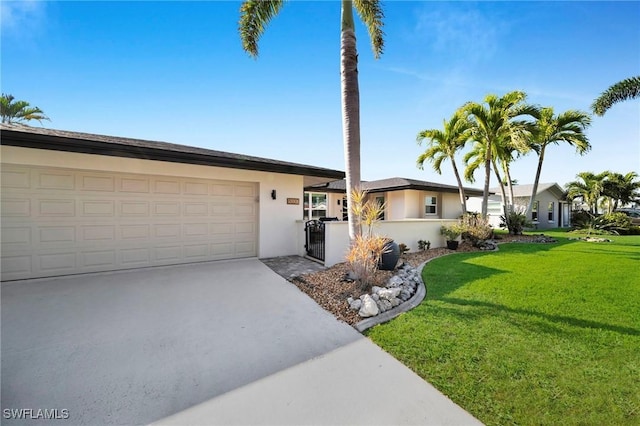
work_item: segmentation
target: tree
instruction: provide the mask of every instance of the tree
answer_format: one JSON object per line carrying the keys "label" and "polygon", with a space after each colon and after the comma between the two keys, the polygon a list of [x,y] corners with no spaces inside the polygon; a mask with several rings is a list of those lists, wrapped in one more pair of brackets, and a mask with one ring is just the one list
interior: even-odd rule
{"label": "tree", "polygon": [[[345,159],[347,204],[351,206],[353,202],[352,194],[360,188],[360,111],[358,73],[357,65],[358,59],[353,12],[354,7],[367,28],[376,60],[382,54],[384,45],[384,34],[382,30],[384,14],[379,0],[341,0],[341,44],[340,48],[341,94],[343,129],[343,139]],[[258,42],[267,25],[280,11],[284,3],[284,0],[246,0],[241,4],[239,30],[243,48],[248,54],[254,58],[258,56]],[[348,208],[349,235],[352,242],[358,234],[356,223],[353,212]]]}
{"label": "tree", "polygon": [[597,214],[598,210],[598,201],[602,195],[605,180],[607,176],[607,172],[596,174],[589,172],[580,172],[575,176],[579,179],[566,184],[567,196],[570,199],[580,198],[583,202],[587,204],[589,209],[592,214]]}
{"label": "tree", "polygon": [[630,99],[634,99],[640,97],[640,76],[636,76],[621,81],[611,86],[596,98],[591,107],[594,113],[599,116],[603,116],[604,114],[613,104]]}
{"label": "tree", "polygon": [[470,138],[471,124],[461,113],[457,112],[447,121],[443,120],[444,130],[430,129],[421,131],[417,136],[416,140],[420,145],[424,140],[428,140],[427,145],[427,149],[417,158],[417,166],[422,170],[424,167],[424,162],[428,161],[432,163],[433,168],[438,174],[442,174],[441,167],[443,161],[447,160],[451,161],[453,170],[458,186],[463,215],[467,212],[466,205],[466,198],[461,178],[455,159],[456,152],[462,148]]}
{"label": "tree", "polygon": [[[515,146],[525,146],[523,140],[527,133],[528,124],[524,121],[518,121],[514,118],[526,115],[534,117],[538,114],[538,109],[534,106],[525,104],[526,94],[520,91],[512,91],[501,97],[491,94],[487,95],[484,100],[484,104],[470,102],[461,107],[461,112],[465,113],[471,120],[473,124],[472,131],[472,139],[475,143],[473,151],[464,158],[468,165],[465,173],[466,177],[473,179],[473,172],[484,163],[485,174],[481,215],[486,216],[487,212],[491,170],[500,145],[509,143]],[[468,162],[475,157],[475,161]]]}
{"label": "tree", "polygon": [[541,108],[533,131],[530,146],[538,155],[538,163],[530,200],[527,209],[526,214],[530,213],[535,202],[540,177],[546,149],[549,145],[563,142],[575,147],[578,154],[583,155],[592,148],[584,131],[591,125],[591,119],[589,114],[581,111],[571,110],[555,115],[552,107]]}
{"label": "tree", "polygon": [[630,172],[624,175],[617,173],[608,171],[606,173],[606,178],[603,183],[602,195],[609,197],[612,202],[608,203],[611,211],[617,209],[620,204],[623,205],[640,200],[640,181],[636,180],[639,176],[637,172]]}
{"label": "tree", "polygon": [[0,98],[0,115],[3,123],[23,123],[32,120],[36,120],[40,122],[43,120],[50,120],[38,107],[30,107],[29,102],[16,100],[13,95],[3,93]]}

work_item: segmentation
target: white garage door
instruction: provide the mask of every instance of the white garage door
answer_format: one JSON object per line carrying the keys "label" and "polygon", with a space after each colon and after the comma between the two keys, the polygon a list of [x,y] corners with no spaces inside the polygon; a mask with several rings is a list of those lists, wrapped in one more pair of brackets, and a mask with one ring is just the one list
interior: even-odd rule
{"label": "white garage door", "polygon": [[90,172],[81,170],[4,165],[2,171],[2,280],[8,280],[41,277],[256,256],[258,228],[258,185],[253,183],[117,173]]}

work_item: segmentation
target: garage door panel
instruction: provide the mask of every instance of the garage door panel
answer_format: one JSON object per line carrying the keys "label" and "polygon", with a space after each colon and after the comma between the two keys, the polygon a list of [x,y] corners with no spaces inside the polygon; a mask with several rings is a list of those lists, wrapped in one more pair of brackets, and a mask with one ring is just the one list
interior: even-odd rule
{"label": "garage door panel", "polygon": [[136,178],[124,177],[120,179],[119,189],[121,192],[141,194],[148,194],[150,191],[150,182],[148,178]]}
{"label": "garage door panel", "polygon": [[119,202],[120,206],[119,211],[121,216],[126,217],[150,217],[150,212],[151,210],[149,201],[134,201],[127,200]]}
{"label": "garage door panel", "polygon": [[94,250],[96,251],[85,250],[80,253],[80,266],[86,270],[87,272],[96,268],[107,268],[112,269],[116,267],[117,254],[115,249],[110,250]]}
{"label": "garage door panel", "polygon": [[79,189],[82,191],[115,192],[115,177],[108,175],[104,174],[81,174],[79,179],[80,185]]}
{"label": "garage door panel", "polygon": [[4,196],[2,200],[1,211],[2,217],[27,217],[31,216],[31,200],[26,198],[4,198]]}
{"label": "garage door panel", "polygon": [[31,187],[31,180],[29,171],[24,171],[2,170],[1,176],[2,182],[1,188],[6,188],[27,189]]}
{"label": "garage door panel", "polygon": [[80,170],[8,165],[2,165],[2,280],[11,280],[172,264],[256,256],[258,232],[257,184],[251,183],[118,173],[89,172]]}
{"label": "garage door panel", "polygon": [[59,190],[68,191],[76,189],[76,179],[73,173],[60,171],[61,172],[54,172],[36,171],[36,181],[37,183],[36,188],[50,190]]}
{"label": "garage door panel", "polygon": [[114,217],[116,213],[116,204],[114,200],[81,200],[80,203],[80,217]]}
{"label": "garage door panel", "polygon": [[119,235],[121,239],[127,240],[131,240],[138,239],[136,240],[147,239],[150,237],[150,224],[132,224],[130,225],[120,225],[119,227],[120,231]]}
{"label": "garage door panel", "polygon": [[37,228],[38,242],[43,245],[53,245],[76,242],[76,230],[75,226],[40,226]]}
{"label": "garage door panel", "polygon": [[182,225],[179,223],[162,223],[160,224],[154,224],[153,227],[154,232],[153,235],[157,238],[181,238],[181,229]]}

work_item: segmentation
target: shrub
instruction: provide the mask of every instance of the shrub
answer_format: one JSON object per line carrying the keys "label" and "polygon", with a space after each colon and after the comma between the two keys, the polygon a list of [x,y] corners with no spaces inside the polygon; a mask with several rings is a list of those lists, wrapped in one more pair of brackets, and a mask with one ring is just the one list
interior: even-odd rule
{"label": "shrub", "polygon": [[449,241],[455,240],[460,236],[462,232],[462,227],[458,224],[453,224],[455,225],[447,226],[441,226],[440,233],[441,235],[445,236],[446,240]]}
{"label": "shrub", "polygon": [[462,238],[465,241],[469,242],[474,246],[478,246],[483,242],[491,238],[493,234],[493,230],[489,224],[488,219],[479,213],[468,213],[462,216],[460,225]]}
{"label": "shrub", "polygon": [[624,213],[620,212],[616,212],[612,213],[607,213],[602,216],[604,221],[608,223],[617,230],[625,230],[630,228],[632,224],[631,218]]}
{"label": "shrub", "polygon": [[511,235],[522,235],[524,228],[531,227],[532,223],[527,219],[525,212],[521,211],[510,211],[506,216],[501,214],[500,219],[500,228],[507,229]]}
{"label": "shrub", "polygon": [[430,248],[431,242],[427,240],[428,241],[422,240],[418,240],[418,247],[420,251],[422,251],[429,250]]}
{"label": "shrub", "polygon": [[386,246],[389,240],[386,238],[375,235],[369,236],[357,235],[347,254],[346,259],[352,276],[359,284],[361,291],[368,291],[373,277],[380,261],[383,253],[387,250]]}
{"label": "shrub", "polygon": [[573,210],[571,213],[571,224],[572,228],[578,229],[582,229],[588,226],[591,221],[593,217],[590,213],[584,210]]}
{"label": "shrub", "polygon": [[401,243],[398,245],[400,253],[401,256],[410,251],[410,249],[406,244],[402,243]]}

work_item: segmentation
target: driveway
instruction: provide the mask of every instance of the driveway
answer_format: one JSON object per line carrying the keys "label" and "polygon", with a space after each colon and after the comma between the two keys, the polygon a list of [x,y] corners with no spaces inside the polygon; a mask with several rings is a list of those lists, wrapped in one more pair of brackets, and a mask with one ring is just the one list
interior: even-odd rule
{"label": "driveway", "polygon": [[74,424],[144,424],[158,419],[354,341],[360,337],[355,331],[338,322],[295,288],[255,259],[240,261],[220,262],[6,284],[2,288],[2,408],[50,408],[67,409]]}
{"label": "driveway", "polygon": [[[402,371],[403,380],[389,382],[400,396],[404,384],[412,405],[418,402],[428,407],[430,402],[416,399],[415,385],[432,396],[447,418],[454,414],[453,420],[475,420],[346,324],[340,323],[295,287],[273,272],[257,259],[249,259],[10,283],[2,284],[2,387],[3,424],[43,424],[38,409],[59,410],[48,413],[69,418],[59,424],[145,424],[155,422],[212,424],[217,423],[279,423],[289,420],[293,423],[344,423],[334,414],[323,421],[322,394],[331,399],[336,389],[354,387],[341,398],[347,406],[358,407],[348,401],[350,395],[359,400],[368,394],[380,394],[374,389],[364,389],[365,395],[358,395],[360,381],[370,388],[385,386],[349,377],[348,371],[366,370],[366,376],[388,363],[387,372]],[[295,396],[303,395],[310,385],[313,398],[297,405],[298,414],[313,406],[318,413],[316,417],[282,417],[283,413],[297,413],[287,407]],[[7,419],[7,409],[26,409],[27,420]],[[314,384],[306,380],[312,377],[325,377]],[[369,398],[365,405],[375,407],[375,401]],[[402,412],[398,419],[414,419]],[[269,400],[282,404],[279,410]]]}

